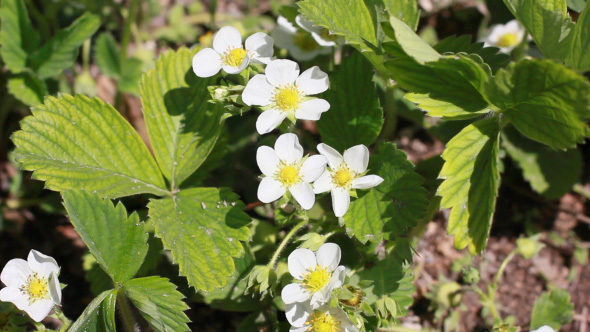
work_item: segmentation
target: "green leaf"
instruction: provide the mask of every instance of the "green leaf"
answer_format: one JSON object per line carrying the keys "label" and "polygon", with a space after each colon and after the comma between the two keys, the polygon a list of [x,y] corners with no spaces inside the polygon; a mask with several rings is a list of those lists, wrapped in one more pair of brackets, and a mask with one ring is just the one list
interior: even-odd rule
{"label": "green leaf", "polygon": [[417,35],[412,28],[402,21],[394,16],[391,16],[389,21],[394,31],[396,41],[401,47],[405,53],[417,62],[421,64],[438,60],[442,56]]}
{"label": "green leaf", "polygon": [[537,45],[546,57],[560,61],[565,59],[569,51],[571,39],[571,35],[574,25],[567,12],[566,0],[504,0],[504,2],[515,17],[522,23]]}
{"label": "green leaf", "polygon": [[225,285],[227,277],[233,274],[236,269],[232,258],[240,257],[245,253],[240,241],[247,241],[250,235],[248,228],[244,226],[250,222],[250,218],[243,212],[244,204],[238,200],[238,196],[226,188],[195,188],[182,190],[174,198],[154,199],[149,204],[149,215],[154,225],[156,234],[162,241],[165,248],[171,251],[173,259],[179,266],[181,274],[186,277],[190,285],[199,290],[211,291],[216,287],[221,287]]}
{"label": "green leaf", "polygon": [[572,321],[574,314],[574,306],[570,299],[570,295],[568,291],[563,289],[558,289],[551,292],[552,293],[544,292],[535,302],[533,308],[531,320],[531,329],[537,329],[544,325],[550,325],[555,331],[559,330],[561,326]]}
{"label": "green leaf", "polygon": [[582,142],[590,133],[584,119],[590,114],[590,85],[585,78],[561,65],[549,60],[523,60],[511,66],[506,70],[501,70],[490,82],[487,89],[490,100],[508,116],[512,124],[523,134],[527,137],[550,146],[555,149],[564,149],[575,146],[578,142]]}
{"label": "green leaf", "polygon": [[369,174],[375,174],[384,178],[384,182],[374,188],[364,191],[358,191],[358,198],[350,203],[349,211],[344,215],[345,224],[348,232],[353,234],[360,242],[365,243],[369,240],[373,242],[380,242],[383,238],[392,239],[399,235],[405,235],[408,229],[416,224],[424,215],[428,206],[427,191],[421,185],[423,181],[422,177],[415,172],[414,167],[407,159],[405,153],[397,149],[394,144],[384,143],[379,146],[379,153],[371,157],[369,168]]}
{"label": "green leaf", "polygon": [[143,67],[143,63],[140,59],[132,57],[134,58],[128,58],[123,62],[122,69],[122,73],[120,78],[118,81],[118,89],[122,92],[133,94],[139,96],[140,94],[140,80],[142,76]]}
{"label": "green leaf", "polygon": [[499,48],[495,47],[484,47],[484,43],[482,42],[471,43],[471,35],[463,35],[461,36],[450,36],[444,39],[434,46],[434,49],[441,54],[449,53],[453,53],[455,54],[460,53],[477,54],[482,58],[483,62],[490,66],[493,74],[510,62],[510,56],[501,52]]}
{"label": "green leaf", "polygon": [[566,60],[566,64],[579,71],[586,71],[590,70],[590,5],[586,5],[579,17],[575,26],[572,38],[571,50]]}
{"label": "green leaf", "polygon": [[30,65],[38,74],[42,79],[54,76],[59,74],[65,69],[73,65],[78,53],[78,50],[85,40],[91,37],[98,29],[101,23],[99,17],[93,14],[86,13],[75,21],[67,28],[58,32],[52,39],[45,44],[32,55]]}
{"label": "green leaf", "polygon": [[28,72],[23,72],[8,79],[7,84],[8,91],[27,106],[34,106],[43,103],[43,99],[48,93],[45,82]]}
{"label": "green leaf", "polygon": [[478,121],[464,128],[461,132],[448,142],[442,157],[445,161],[438,178],[445,179],[439,187],[437,194],[442,197],[440,207],[452,209],[448,221],[448,233],[454,236],[455,247],[460,250],[468,246],[471,253],[475,254],[481,252],[485,247],[491,226],[499,183],[498,157],[500,125],[498,116]]}
{"label": "green leaf", "polygon": [[510,156],[523,171],[523,176],[530,184],[533,189],[540,194],[549,199],[557,199],[570,190],[580,179],[582,172],[582,157],[579,149],[572,149],[565,151],[555,151],[546,146],[528,139],[524,137],[512,127],[506,127],[502,133],[502,145],[506,150]]}
{"label": "green leaf", "polygon": [[150,193],[160,195],[167,194],[164,181],[156,164],[142,140],[132,127],[113,107],[97,98],[91,99],[81,95],[73,97],[69,95],[62,95],[58,98],[47,97],[44,104],[32,109],[33,115],[25,118],[21,123],[21,130],[13,134],[12,139],[16,146],[15,154],[16,158],[26,170],[34,171],[33,176],[40,180],[46,181],[46,185],[49,189],[59,191],[70,189],[79,189],[97,193],[101,196],[113,198],[142,193]]}
{"label": "green leaf", "polygon": [[25,69],[28,56],[39,47],[40,39],[39,33],[32,26],[24,1],[20,0],[2,0],[0,4],[0,20],[2,23],[0,31],[0,54],[8,69],[14,73],[19,73]]}
{"label": "green leaf", "polygon": [[364,44],[367,42],[377,47],[378,42],[374,23],[369,9],[362,0],[305,0],[297,3],[300,9],[301,14],[308,20],[319,26],[329,29],[333,33],[339,35],[344,36],[348,42],[355,44]]}
{"label": "green leaf", "polygon": [[87,307],[79,318],[68,328],[67,332],[94,332],[115,331],[115,316],[116,292],[115,290],[109,290],[102,293],[92,300],[92,301]]}
{"label": "green leaf", "polygon": [[209,102],[210,96],[206,86],[213,84],[215,78],[200,78],[194,75],[191,66],[192,53],[187,48],[182,48],[175,52],[170,51],[161,56],[156,63],[156,68],[150,71],[142,78],[141,87],[141,93],[146,123],[151,142],[158,162],[166,178],[171,181],[173,189],[177,187],[203,163],[213,148],[221,132],[220,117],[223,112],[220,105]]}
{"label": "green leaf", "polygon": [[184,312],[188,307],[182,300],[184,297],[168,279],[156,276],[134,279],[128,281],[123,285],[123,289],[126,295],[133,303],[155,332],[167,332],[171,331],[178,332],[191,331],[186,324],[190,321]]}
{"label": "green leaf", "polygon": [[330,110],[322,115],[322,121],[317,122],[318,129],[322,137],[323,142],[339,150],[343,150],[358,144],[369,146],[377,139],[383,124],[383,112],[379,105],[379,100],[375,85],[372,80],[373,75],[371,64],[366,60],[357,51],[351,56],[345,58],[337,71],[330,75],[330,89],[323,95],[330,104]]}
{"label": "green leaf", "polygon": [[103,33],[96,39],[95,50],[95,58],[98,66],[101,72],[106,75],[117,79],[120,77],[122,70],[121,71],[120,55],[115,38],[109,33]]}
{"label": "green leaf", "polygon": [[585,8],[587,1],[588,0],[567,0],[567,6],[571,9],[579,13],[580,12]]}
{"label": "green leaf", "polygon": [[417,27],[420,16],[420,12],[416,0],[383,0],[383,3],[389,14],[397,18],[407,24],[411,29],[415,31]]}
{"label": "green leaf", "polygon": [[128,217],[124,205],[120,203],[115,207],[110,199],[101,199],[98,195],[80,191],[63,191],[62,195],[68,215],[77,232],[101,266],[112,278],[114,282],[124,282],[132,278],[140,268],[148,249],[147,242],[148,235],[144,228],[144,224],[140,222],[137,213],[133,213]]}

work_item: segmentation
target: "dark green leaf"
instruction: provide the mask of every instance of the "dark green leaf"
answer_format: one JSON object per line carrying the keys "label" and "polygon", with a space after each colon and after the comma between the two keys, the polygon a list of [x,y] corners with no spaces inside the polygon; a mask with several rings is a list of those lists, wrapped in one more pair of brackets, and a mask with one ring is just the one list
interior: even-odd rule
{"label": "dark green leaf", "polygon": [[394,16],[391,16],[389,21],[394,31],[395,39],[400,46],[407,55],[417,62],[421,64],[438,60],[440,58],[440,54],[417,35],[412,28],[402,21]]}
{"label": "dark green leaf", "polygon": [[588,0],[567,0],[567,6],[571,9],[579,13],[580,12],[585,8],[587,1]]}
{"label": "dark green leaf", "polygon": [[510,60],[510,56],[500,52],[499,48],[493,47],[484,47],[484,43],[482,42],[471,43],[471,35],[463,35],[461,36],[450,36],[444,39],[434,46],[434,49],[441,54],[450,53],[460,53],[477,54],[482,58],[483,62],[490,66],[493,73],[497,72],[500,68],[505,66]]}
{"label": "dark green leaf", "polygon": [[79,318],[68,328],[67,332],[96,332],[115,331],[115,314],[116,294],[116,290],[109,290],[103,292],[95,298],[93,300],[87,307]]}
{"label": "dark green leaf", "polygon": [[571,50],[566,60],[566,64],[579,71],[586,71],[590,70],[590,5],[586,5],[585,9],[582,12],[577,21],[572,37],[572,41]]}
{"label": "dark green leaf", "polygon": [[121,75],[122,69],[121,71],[120,55],[115,38],[109,33],[103,33],[96,39],[95,50],[95,59],[102,73],[113,78],[118,79]]}

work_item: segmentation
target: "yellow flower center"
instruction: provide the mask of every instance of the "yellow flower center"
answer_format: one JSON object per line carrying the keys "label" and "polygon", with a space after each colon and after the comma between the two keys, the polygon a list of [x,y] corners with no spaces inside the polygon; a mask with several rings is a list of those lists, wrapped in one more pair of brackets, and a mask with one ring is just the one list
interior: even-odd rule
{"label": "yellow flower center", "polygon": [[300,174],[300,167],[297,165],[290,165],[286,164],[280,166],[276,176],[276,179],[283,184],[287,188],[291,186],[300,182],[302,176]]}
{"label": "yellow flower center", "polygon": [[331,272],[328,272],[327,268],[317,264],[316,268],[310,269],[310,272],[303,274],[304,279],[302,284],[312,293],[316,292],[320,290],[326,286],[330,280],[331,276]]}
{"label": "yellow flower center", "polygon": [[335,319],[335,317],[326,312],[322,313],[314,313],[310,315],[310,319],[304,324],[308,325],[307,331],[314,332],[337,332],[343,330],[339,326],[339,321]]}
{"label": "yellow flower center", "polygon": [[274,98],[275,102],[282,111],[287,112],[296,110],[299,106],[301,101],[301,93],[294,84],[288,84],[283,87],[279,87],[275,93]]}
{"label": "yellow flower center", "polygon": [[34,273],[29,276],[25,285],[21,286],[20,290],[29,296],[31,303],[37,300],[42,299],[48,298],[49,293],[48,284],[48,280],[40,277],[37,273]]}
{"label": "yellow flower center", "polygon": [[336,170],[331,173],[333,182],[336,186],[348,189],[352,184],[352,180],[356,179],[356,174],[346,166],[342,165]]}
{"label": "yellow flower center", "polygon": [[499,40],[498,39],[497,46],[502,47],[511,47],[517,44],[518,42],[518,37],[516,33],[506,33],[508,34],[504,34]]}
{"label": "yellow flower center", "polygon": [[247,54],[247,51],[240,47],[241,48],[234,48],[234,49],[230,51],[225,53],[223,57],[223,62],[228,65],[234,67],[238,67],[241,65]]}
{"label": "yellow flower center", "polygon": [[305,51],[312,51],[320,47],[317,43],[309,33],[302,31],[298,31],[294,36],[294,44],[301,49]]}

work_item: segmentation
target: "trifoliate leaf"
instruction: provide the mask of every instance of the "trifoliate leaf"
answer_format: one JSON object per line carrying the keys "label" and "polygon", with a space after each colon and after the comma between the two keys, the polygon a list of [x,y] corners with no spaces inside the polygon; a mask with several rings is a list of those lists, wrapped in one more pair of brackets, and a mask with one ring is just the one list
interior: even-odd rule
{"label": "trifoliate leaf", "polygon": [[170,51],[161,56],[156,64],[156,68],[144,75],[141,82],[141,93],[146,123],[151,142],[157,160],[166,178],[170,180],[172,187],[176,188],[203,163],[213,148],[221,132],[220,117],[223,112],[220,105],[208,102],[211,99],[206,86],[213,84],[214,78],[200,78],[194,75],[191,66],[192,53],[187,48],[182,48],[175,52]]}
{"label": "trifoliate leaf", "polygon": [[109,290],[102,293],[92,300],[92,301],[87,307],[82,314],[67,330],[67,332],[94,332],[115,331],[115,320],[116,290]]}
{"label": "trifoliate leaf", "polygon": [[468,246],[471,253],[475,254],[480,252],[484,249],[488,238],[494,211],[499,183],[498,158],[500,125],[498,116],[478,121],[464,128],[461,132],[448,142],[442,157],[445,161],[438,178],[444,179],[438,190],[437,195],[442,196],[440,208],[452,208],[448,221],[448,233],[454,236],[455,245],[457,249],[462,249]]}
{"label": "trifoliate leaf", "polygon": [[490,101],[502,110],[509,118],[514,127],[527,137],[550,146],[555,149],[564,149],[572,147],[589,135],[590,131],[585,121],[590,112],[590,85],[585,78],[561,65],[549,60],[523,60],[511,66],[506,70],[500,70],[488,86],[487,91]]}
{"label": "trifoliate leaf", "polygon": [[420,10],[418,9],[417,0],[384,0],[383,3],[389,14],[397,18],[407,24],[411,29],[415,31],[417,27],[420,16]]}
{"label": "trifoliate leaf", "polygon": [[124,293],[133,303],[155,332],[167,332],[171,331],[178,332],[191,331],[186,324],[190,321],[184,312],[188,307],[182,300],[184,296],[180,292],[176,290],[176,285],[172,283],[166,278],[156,276],[128,280],[123,286]]}
{"label": "trifoliate leaf", "polygon": [[524,137],[512,127],[506,127],[502,133],[502,145],[511,157],[522,170],[524,177],[535,191],[549,199],[557,199],[571,189],[573,185],[579,181],[582,171],[582,157],[579,149],[570,149],[566,151],[556,151],[544,145],[530,140]]}
{"label": "trifoliate leaf", "polygon": [[70,189],[77,189],[95,192],[101,196],[113,198],[141,193],[150,193],[160,195],[167,193],[164,181],[156,164],[142,140],[129,123],[111,106],[96,98],[91,99],[81,95],[75,96],[63,95],[58,98],[52,97],[45,98],[45,103],[32,109],[33,115],[25,118],[21,123],[21,130],[13,134],[12,139],[16,146],[15,154],[16,158],[26,170],[34,171],[33,176],[40,180],[46,181],[46,186],[50,189],[58,191]]}
{"label": "trifoliate leaf", "polygon": [[47,87],[44,81],[41,80],[29,72],[23,72],[8,79],[7,84],[8,91],[27,106],[34,106],[43,103],[44,96],[48,95]]}
{"label": "trifoliate leaf", "polygon": [[25,3],[23,0],[3,0],[0,4],[0,20],[2,23],[0,30],[0,54],[8,69],[14,73],[18,73],[26,69],[28,56],[38,48],[40,41],[39,33],[34,29],[29,18]]}
{"label": "trifoliate leaf", "polygon": [[510,60],[510,56],[501,52],[499,48],[495,47],[484,47],[484,43],[482,42],[471,43],[471,35],[464,35],[460,36],[450,36],[444,39],[435,45],[433,48],[441,54],[450,53],[459,53],[478,54],[483,60],[483,62],[490,66],[493,73],[497,72],[500,68],[505,66]]}
{"label": "trifoliate leaf", "polygon": [[387,143],[379,146],[379,153],[371,157],[368,172],[382,177],[385,181],[373,189],[357,191],[358,198],[351,202],[348,212],[343,216],[347,230],[353,234],[360,241],[364,243],[368,241],[378,242],[385,238],[393,238],[399,235],[404,235],[408,229],[424,216],[428,203],[426,196],[428,191],[421,186],[423,178],[415,172],[414,167],[407,159],[405,153],[397,149],[394,144]]}
{"label": "trifoliate leaf", "polygon": [[333,33],[339,35],[344,36],[348,42],[355,44],[364,44],[367,42],[375,46],[378,45],[375,26],[371,14],[364,1],[360,0],[305,0],[297,3],[300,9],[301,14],[308,20],[319,26],[329,29]]}
{"label": "trifoliate leaf", "polygon": [[535,302],[533,308],[530,327],[532,329],[537,329],[544,325],[548,325],[557,331],[564,325],[569,323],[573,319],[574,313],[574,306],[570,300],[570,295],[568,291],[563,289],[558,289],[551,292],[544,292]]}
{"label": "trifoliate leaf", "polygon": [[566,60],[566,64],[570,66],[574,69],[582,72],[590,70],[590,5],[586,5],[585,8],[579,16],[572,34],[571,50]]}
{"label": "trifoliate leaf", "polygon": [[138,215],[134,213],[128,217],[125,208],[121,202],[115,207],[110,199],[101,199],[98,195],[80,191],[63,191],[62,195],[67,213],[76,230],[82,239],[103,269],[111,276],[114,282],[124,282],[132,278],[140,267],[148,250],[147,241],[148,235],[144,228],[144,224],[140,223]]}
{"label": "trifoliate leaf", "polygon": [[323,95],[330,104],[330,110],[322,115],[322,120],[317,122],[318,129],[322,137],[323,142],[341,151],[358,144],[369,146],[377,139],[383,124],[383,112],[379,105],[379,100],[375,85],[372,80],[373,75],[371,64],[363,58],[360,54],[356,52],[350,56],[345,58],[337,71],[330,75],[330,89]]}
{"label": "trifoliate leaf", "polygon": [[389,21],[394,31],[396,41],[401,47],[405,53],[418,63],[423,64],[426,62],[430,62],[438,60],[441,56],[441,55],[416,34],[413,29],[401,20],[392,15],[389,20]]}
{"label": "trifoliate leaf", "polygon": [[249,229],[244,226],[250,222],[250,218],[243,212],[244,204],[238,200],[238,196],[226,188],[219,189],[213,188],[195,188],[182,190],[175,197],[160,199],[154,199],[149,204],[149,215],[154,225],[156,234],[161,239],[166,249],[170,250],[175,263],[179,265],[180,273],[187,278],[189,284],[199,290],[211,291],[216,287],[223,287],[226,283],[226,278],[234,273],[235,269],[233,258],[240,257],[245,253],[240,241],[245,241],[249,239]]}
{"label": "trifoliate leaf", "polygon": [[522,23],[539,48],[547,58],[558,60],[564,60],[568,54],[570,47],[571,35],[574,25],[567,12],[566,0],[504,0],[504,2],[513,15]]}

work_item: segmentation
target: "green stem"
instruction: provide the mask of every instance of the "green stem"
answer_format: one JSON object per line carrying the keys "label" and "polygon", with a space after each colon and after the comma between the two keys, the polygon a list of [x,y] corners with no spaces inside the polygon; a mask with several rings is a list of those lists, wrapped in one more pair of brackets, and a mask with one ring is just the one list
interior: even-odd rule
{"label": "green stem", "polygon": [[85,72],[89,72],[90,53],[91,45],[91,39],[89,38],[84,41],[83,46],[82,53],[83,67],[83,71]]}
{"label": "green stem", "polygon": [[46,328],[42,323],[38,322],[33,322],[34,325],[36,329],[36,331],[46,331]]}
{"label": "green stem", "polygon": [[61,308],[57,307],[54,307],[54,311],[57,317],[62,323],[62,325],[60,329],[60,332],[65,332],[69,327],[71,323],[71,321],[66,317],[61,309]]}
{"label": "green stem", "polygon": [[285,247],[289,242],[294,235],[303,227],[307,225],[309,221],[309,220],[306,215],[304,219],[305,220],[303,220],[293,227],[285,237],[282,241],[279,246],[274,253],[271,259],[267,265],[267,267],[272,268],[273,268],[281,253]]}
{"label": "green stem", "polygon": [[[394,95],[395,86],[388,86],[385,92],[384,108],[384,112],[385,122],[383,128],[379,137],[385,140],[389,140],[394,133],[397,126],[397,114]],[[386,83],[388,81],[386,77],[385,79]]]}
{"label": "green stem", "polygon": [[497,289],[498,284],[505,269],[508,264],[516,254],[516,250],[513,250],[504,260],[501,264],[501,265],[494,279],[492,286],[495,289]]}
{"label": "green stem", "polygon": [[125,331],[130,332],[135,332],[135,319],[128,301],[126,297],[121,289],[119,289],[117,295],[117,306],[119,310],[123,325]]}
{"label": "green stem", "polygon": [[131,27],[133,22],[134,22],[137,11],[139,4],[139,0],[131,0],[131,3],[129,7],[125,21],[124,28],[121,40],[121,51],[120,55],[121,59],[122,64],[127,58],[127,49],[130,41],[131,33]]}

